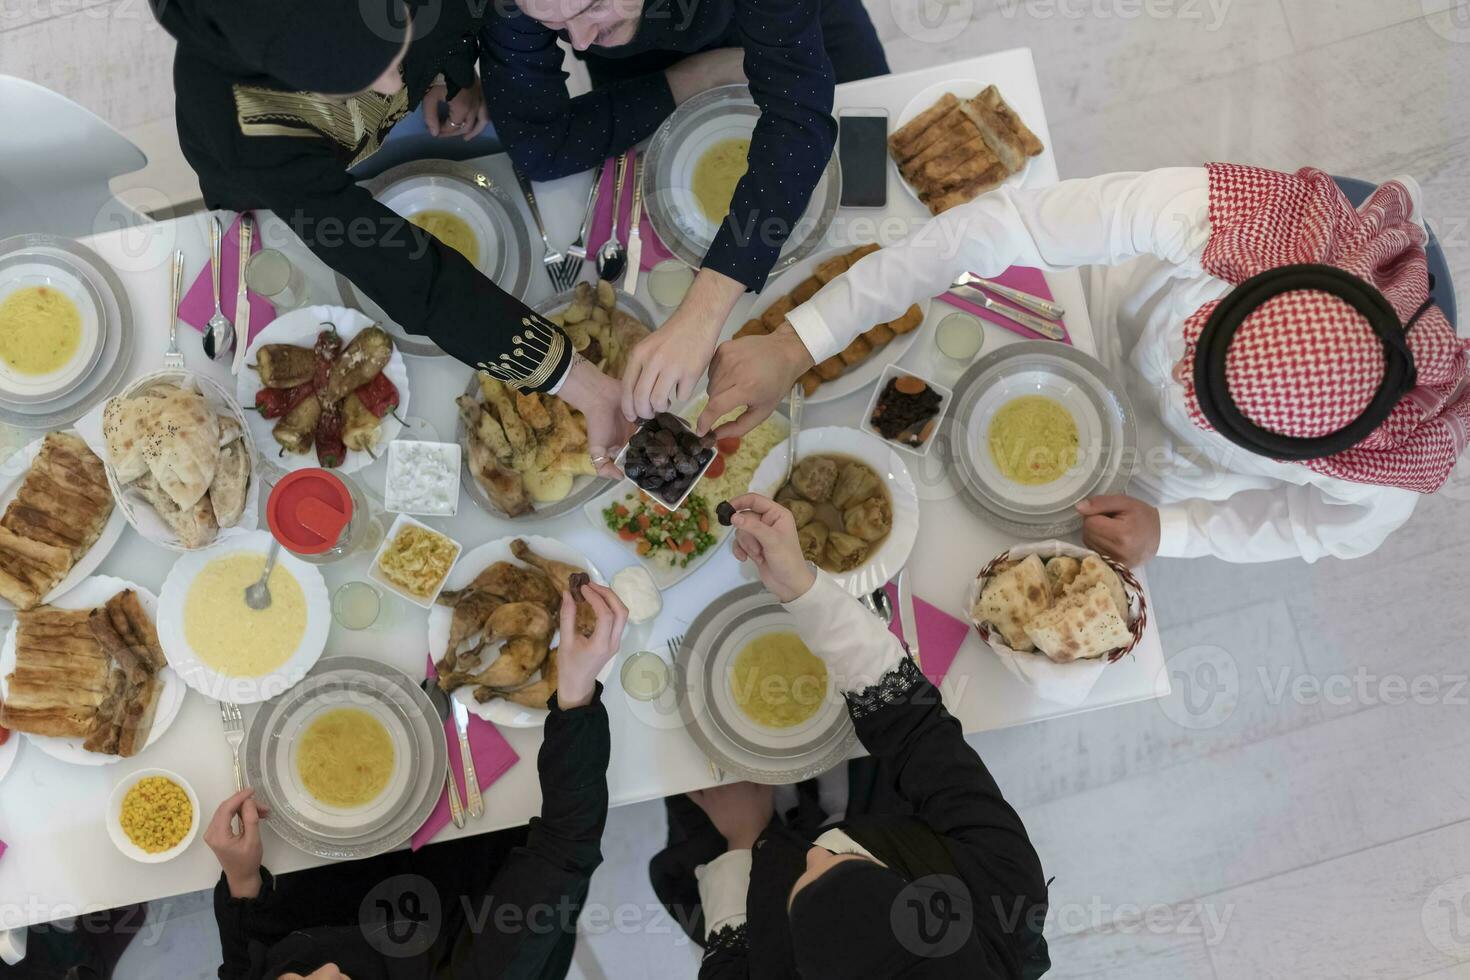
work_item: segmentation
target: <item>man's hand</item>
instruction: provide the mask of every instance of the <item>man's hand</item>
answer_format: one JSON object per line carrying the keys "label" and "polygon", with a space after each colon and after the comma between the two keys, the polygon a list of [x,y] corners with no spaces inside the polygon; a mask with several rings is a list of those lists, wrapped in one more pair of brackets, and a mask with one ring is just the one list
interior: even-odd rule
{"label": "man's hand", "polygon": [[679,105],[695,95],[712,88],[730,84],[745,84],[747,80],[743,69],[744,49],[739,47],[707,50],[686,58],[669,67],[665,73],[675,105]]}
{"label": "man's hand", "polygon": [[594,692],[597,675],[619,649],[628,614],[626,607],[610,588],[589,583],[582,586],[580,598],[589,604],[596,614],[596,627],[592,637],[583,637],[575,627],[576,606],[573,595],[564,591],[560,612],[560,645],[557,655],[557,700],[562,709],[588,705]]}
{"label": "man's hand", "polygon": [[[489,123],[488,108],[484,99],[481,81],[477,78],[471,86],[460,90],[452,99],[447,99],[447,86],[441,82],[436,83],[428,88],[423,99],[423,113],[427,129],[432,136],[445,138],[460,137],[467,141],[479,135]],[[448,119],[441,121],[440,106],[448,102]]]}
{"label": "man's hand", "polygon": [[769,417],[803,373],[813,366],[812,356],[792,326],[784,321],[782,326],[770,335],[732,339],[718,346],[710,365],[708,390],[709,400],[696,425],[697,432],[704,434],[719,419],[743,405],[747,410],[736,419],[719,427],[714,433],[717,438],[743,436]]}
{"label": "man's hand", "polygon": [[[214,853],[224,873],[232,898],[256,898],[262,886],[260,871],[263,851],[258,825],[259,820],[269,816],[269,808],[254,801],[255,788],[246,788],[233,795],[220,804],[205,831],[204,840]],[[232,830],[232,819],[238,815],[242,831],[237,837]]]}
{"label": "man's hand", "polygon": [[594,364],[578,358],[557,395],[584,415],[587,423],[589,450],[599,475],[609,479],[620,480],[623,475],[612,462],[637,428],[623,416],[622,392],[618,382],[604,374]]}
{"label": "man's hand", "polygon": [[649,418],[690,397],[710,362],[721,329],[730,311],[745,289],[742,284],[718,272],[706,269],[699,271],[686,298],[663,325],[640,342],[630,354],[623,378],[622,410],[626,420]]}
{"label": "man's hand", "polygon": [[1085,499],[1076,505],[1078,512],[1084,516],[1083,541],[1087,547],[1111,556],[1130,567],[1140,567],[1157,554],[1161,535],[1159,511],[1149,504],[1126,495],[1104,495]]}
{"label": "man's hand", "polygon": [[754,493],[742,495],[730,502],[737,512],[732,520],[736,535],[732,550],[737,560],[752,562],[766,588],[781,602],[790,602],[805,594],[815,582],[815,573],[803,556],[794,519],[790,511],[769,498]]}
{"label": "man's hand", "polygon": [[771,819],[773,811],[773,787],[746,782],[737,782],[688,793],[689,798],[703,809],[721,835],[726,839],[728,850],[751,849]]}

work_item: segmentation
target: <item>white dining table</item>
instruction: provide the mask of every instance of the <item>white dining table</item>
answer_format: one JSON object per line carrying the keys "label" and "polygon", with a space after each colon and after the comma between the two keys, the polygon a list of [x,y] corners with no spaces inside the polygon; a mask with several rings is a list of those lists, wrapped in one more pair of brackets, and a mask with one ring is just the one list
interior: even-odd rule
{"label": "white dining table", "polygon": [[[0,930],[212,887],[220,868],[201,839],[171,863],[136,864],[113,847],[103,821],[112,786],[134,769],[156,766],[182,774],[198,793],[205,819],[235,787],[217,704],[191,691],[177,719],[161,740],[134,758],[96,767],[66,765],[25,743],[0,790],[0,837],[10,848],[0,860]],[[1164,696],[1170,691],[1157,629],[1152,620],[1134,652],[1107,668],[1083,705],[1067,706],[1042,700],[1009,673],[972,630],[942,687],[947,707],[971,733]],[[968,508],[936,451],[923,460],[906,457],[920,490],[922,519],[910,565],[914,595],[963,618],[966,593],[980,565],[1016,541]],[[712,785],[712,767],[673,713],[626,698],[613,673],[603,697],[610,717],[613,749],[608,778],[612,805],[621,806]],[[175,247],[184,251],[189,282],[208,264],[207,213],[98,235],[84,241],[117,269],[132,306],[137,332],[130,377],[160,368],[168,323],[167,257]],[[994,82],[1047,146],[1023,175],[1027,185],[1047,185],[1058,177],[1031,51],[1017,48],[921,71],[843,84],[837,88],[836,107],[882,107],[895,119],[915,95],[948,78]],[[463,495],[456,517],[431,522],[468,547],[502,536],[531,533],[555,537],[584,553],[608,577],[633,561],[626,550],[578,510],[549,521],[511,521],[489,516]],[[448,826],[440,840],[523,824],[541,808],[535,760],[542,736],[540,728],[506,729],[504,733],[521,760],[485,791],[485,816],[458,830]],[[427,651],[425,610],[396,599],[389,604],[390,623],[355,633],[333,626],[324,655],[366,655],[421,677]],[[713,600],[751,579],[725,547],[694,574],[665,593],[662,614],[640,635],[641,647],[661,652]],[[409,414],[427,420],[443,439],[453,439],[456,395],[465,389],[471,369],[449,358],[409,358]],[[899,239],[929,216],[889,168],[888,206],[882,212],[841,210],[826,236],[831,247]],[[128,531],[97,570],[158,590],[177,556]],[[540,185],[537,190],[553,244],[572,240],[591,177],[583,174]],[[1078,349],[1096,351],[1077,272],[1047,277]],[[331,277],[275,218],[261,213],[263,236],[301,261],[320,300],[336,300]],[[901,363],[942,383],[953,382],[963,369],[935,350],[932,315]],[[833,402],[808,407],[803,425],[857,425],[872,392],[864,390]],[[278,874],[324,863],[265,831],[264,862]],[[188,367],[234,388],[226,367],[204,358],[196,332],[179,326]],[[365,577],[369,556],[357,555],[325,568],[328,587]],[[381,495],[385,464],[380,462],[353,477]],[[553,292],[538,261],[527,300],[534,301]],[[757,300],[747,295],[729,317],[727,335],[746,319]],[[986,325],[986,351],[1016,340],[1014,334]],[[638,296],[656,310],[647,294],[642,277]]]}

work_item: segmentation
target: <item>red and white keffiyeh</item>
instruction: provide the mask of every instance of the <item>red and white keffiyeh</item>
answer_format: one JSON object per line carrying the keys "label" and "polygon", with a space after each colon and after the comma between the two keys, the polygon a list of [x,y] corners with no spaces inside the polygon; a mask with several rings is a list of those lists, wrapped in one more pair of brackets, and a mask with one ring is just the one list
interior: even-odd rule
{"label": "red and white keffiyeh", "polygon": [[[1338,267],[1376,286],[1405,322],[1430,295],[1423,231],[1411,221],[1412,199],[1398,182],[1384,183],[1356,211],[1327,173],[1307,167],[1293,174],[1231,164],[1208,165],[1211,235],[1203,255],[1204,270],[1234,285],[1267,270],[1294,263],[1320,263]],[[1226,382],[1236,407],[1257,426],[1288,437],[1315,438],[1336,431],[1359,417],[1379,387],[1386,364],[1382,344],[1365,319],[1342,299],[1318,291],[1300,290],[1271,298],[1242,322],[1226,355]],[[1402,399],[1385,422],[1351,449],[1301,464],[1331,477],[1430,493],[1443,485],[1470,436],[1470,345],[1458,338],[1442,311],[1433,305],[1417,319],[1407,338],[1417,371],[1417,386]],[[1207,303],[1187,319],[1184,326],[1186,365],[1192,367],[1200,333],[1217,303]],[[1185,382],[1187,406],[1196,425],[1210,430],[1196,397],[1191,370]]]}

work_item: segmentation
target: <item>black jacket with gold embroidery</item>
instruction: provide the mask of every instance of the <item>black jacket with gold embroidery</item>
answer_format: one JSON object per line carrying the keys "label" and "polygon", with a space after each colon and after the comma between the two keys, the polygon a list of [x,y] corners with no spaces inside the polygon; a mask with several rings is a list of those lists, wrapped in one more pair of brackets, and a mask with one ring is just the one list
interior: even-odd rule
{"label": "black jacket with gold embroidery", "polygon": [[381,204],[352,180],[347,169],[375,152],[390,129],[418,104],[431,81],[442,72],[451,86],[472,80],[478,5],[462,0],[449,0],[422,8],[435,16],[414,19],[429,26],[414,37],[404,62],[405,87],[391,97],[368,92],[343,97],[288,90],[251,64],[250,17],[270,19],[278,5],[270,0],[236,0],[222,5],[201,0],[151,0],[161,25],[179,41],[175,57],[176,119],[182,151],[198,175],[207,207],[227,210],[270,209],[321,259],[368,295],[405,330],[427,336],[453,357],[526,389],[546,390],[556,385],[570,364],[573,349],[559,329],[481,274],[465,258]]}

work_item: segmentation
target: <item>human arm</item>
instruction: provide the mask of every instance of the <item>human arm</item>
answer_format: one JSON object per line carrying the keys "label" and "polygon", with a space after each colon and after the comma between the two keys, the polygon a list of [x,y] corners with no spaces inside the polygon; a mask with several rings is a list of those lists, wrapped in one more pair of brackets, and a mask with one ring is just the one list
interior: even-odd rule
{"label": "human arm", "polygon": [[744,976],[747,947],[747,899],[755,843],[771,822],[773,815],[773,787],[737,781],[688,794],[702,808],[727,843],[727,852],[696,869],[701,908],[705,925],[705,953],[699,974],[702,978]]}
{"label": "human arm", "polygon": [[[233,980],[246,976],[250,965],[249,949],[252,941],[269,947],[295,927],[283,919],[272,876],[262,866],[262,846],[258,821],[270,811],[254,801],[254,788],[247,788],[222,801],[204,831],[204,840],[220,863],[222,872],[214,890],[214,909],[221,942],[222,962],[218,972],[220,980]],[[234,833],[232,821],[238,819],[241,833]]]}

